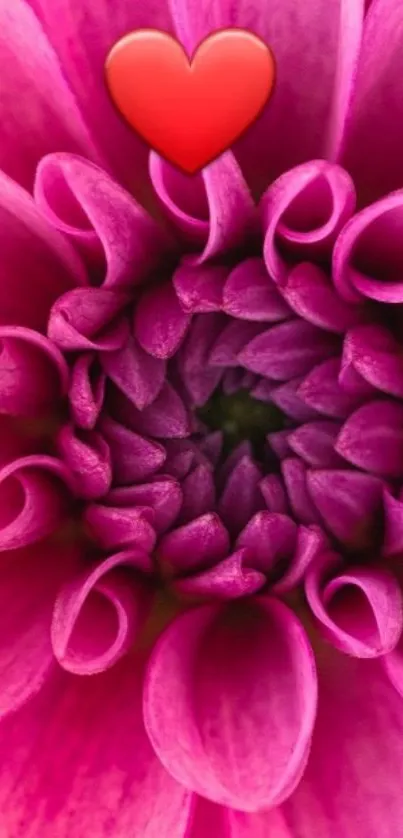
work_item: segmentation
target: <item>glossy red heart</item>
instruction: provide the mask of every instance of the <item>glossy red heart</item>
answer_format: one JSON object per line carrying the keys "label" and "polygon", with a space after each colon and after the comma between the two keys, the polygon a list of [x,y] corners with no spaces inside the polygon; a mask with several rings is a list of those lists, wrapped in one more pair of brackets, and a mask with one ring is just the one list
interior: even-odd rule
{"label": "glossy red heart", "polygon": [[189,174],[195,173],[227,149],[259,116],[273,89],[275,69],[272,53],[262,40],[248,31],[240,29],[229,29],[216,32],[201,43],[190,62],[180,42],[160,31],[143,29],[131,33],[118,42],[109,53],[106,64],[106,78],[110,93],[118,109],[133,129],[154,149],[172,163]]}

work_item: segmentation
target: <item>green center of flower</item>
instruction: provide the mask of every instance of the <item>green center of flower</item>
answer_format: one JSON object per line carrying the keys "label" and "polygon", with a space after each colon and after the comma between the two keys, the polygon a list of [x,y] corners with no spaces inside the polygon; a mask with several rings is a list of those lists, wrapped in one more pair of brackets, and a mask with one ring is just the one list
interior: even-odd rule
{"label": "green center of flower", "polygon": [[224,453],[227,454],[240,443],[245,440],[250,441],[255,456],[259,459],[263,458],[267,434],[271,432],[281,430],[283,426],[283,416],[281,411],[274,405],[259,400],[252,397],[247,390],[239,390],[236,394],[227,395],[218,388],[213,395],[203,407],[198,410],[199,418],[212,430],[220,430],[224,437]]}

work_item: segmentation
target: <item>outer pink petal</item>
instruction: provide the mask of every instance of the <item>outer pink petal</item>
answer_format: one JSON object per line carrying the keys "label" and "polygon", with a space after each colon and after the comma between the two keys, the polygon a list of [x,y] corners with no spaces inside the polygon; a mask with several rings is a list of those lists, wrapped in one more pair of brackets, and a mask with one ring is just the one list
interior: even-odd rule
{"label": "outer pink petal", "polygon": [[214,801],[250,812],[273,805],[292,792],[307,756],[315,714],[316,680],[312,652],[302,627],[285,605],[272,599],[255,599],[243,609],[236,606],[199,608],[176,619],[160,638],[151,658],[146,681],[144,706],[146,727],[160,759],[172,774],[187,787]]}
{"label": "outer pink petal", "polygon": [[283,809],[292,835],[301,838],[335,838],[398,838],[403,820],[403,801],[401,791],[401,769],[403,758],[403,702],[387,680],[379,662],[357,661],[327,649],[321,649],[319,675],[320,699],[311,755],[301,784]]}
{"label": "outer pink petal", "polygon": [[37,163],[45,153],[59,150],[80,152],[95,160],[97,154],[74,95],[67,82],[61,65],[38,20],[26,0],[0,0],[0,58],[1,74],[0,111],[2,115],[0,143],[0,168],[27,188],[31,188]]}
{"label": "outer pink petal", "polygon": [[231,26],[246,28],[261,36],[273,50],[277,68],[277,79],[275,91],[262,116],[237,145],[236,152],[249,181],[261,191],[273,179],[285,170],[299,163],[316,157],[333,156],[340,143],[361,34],[363,3],[359,0],[311,0],[303,3],[298,0],[268,0],[250,3],[246,0],[233,4],[225,0],[219,3],[199,3],[195,0],[171,0],[170,4],[176,32],[188,52],[192,53],[201,40],[214,30]]}
{"label": "outer pink petal", "polygon": [[140,703],[141,673],[136,659],[126,658],[111,671],[91,678],[78,678],[62,672],[55,673],[40,695],[0,728],[0,747],[2,756],[0,774],[1,830],[14,838],[86,838],[108,838],[112,835],[116,838],[185,838],[189,813],[190,797],[165,771],[153,753],[144,731]]}

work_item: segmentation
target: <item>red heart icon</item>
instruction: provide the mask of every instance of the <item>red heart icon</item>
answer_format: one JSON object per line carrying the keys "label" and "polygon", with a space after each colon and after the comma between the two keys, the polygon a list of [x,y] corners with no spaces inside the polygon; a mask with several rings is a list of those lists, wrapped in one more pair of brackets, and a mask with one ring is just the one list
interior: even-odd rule
{"label": "red heart icon", "polygon": [[252,123],[260,114],[270,95],[274,84],[275,68],[272,53],[262,40],[248,31],[240,29],[229,29],[216,32],[201,43],[190,62],[181,44],[168,34],[155,30],[144,29],[131,33],[118,42],[110,52],[106,64],[106,77],[110,93],[118,109],[133,129],[155,150],[186,173],[193,174],[226,150]]}

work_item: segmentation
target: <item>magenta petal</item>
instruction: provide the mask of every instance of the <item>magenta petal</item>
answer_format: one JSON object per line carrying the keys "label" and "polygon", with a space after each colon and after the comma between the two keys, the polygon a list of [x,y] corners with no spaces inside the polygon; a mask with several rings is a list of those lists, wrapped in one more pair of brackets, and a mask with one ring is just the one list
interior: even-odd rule
{"label": "magenta petal", "polygon": [[168,358],[175,354],[185,335],[190,321],[190,315],[184,311],[178,299],[173,285],[168,281],[157,287],[144,291],[136,306],[134,322],[134,334],[145,351],[155,358],[164,359]]}
{"label": "magenta petal", "polygon": [[182,400],[176,390],[166,381],[154,401],[142,410],[133,407],[130,412],[130,426],[140,433],[146,433],[154,437],[164,439],[188,437],[191,429],[189,415]]}
{"label": "magenta petal", "polygon": [[341,425],[339,423],[328,420],[321,421],[316,421],[302,425],[290,433],[288,439],[289,445],[294,453],[300,457],[309,465],[315,468],[331,468],[343,465],[343,461],[334,448]]}
{"label": "magenta petal", "polygon": [[128,329],[125,319],[116,319],[127,301],[125,294],[106,289],[87,288],[83,289],[75,289],[59,297],[51,310],[48,327],[49,338],[65,351],[88,350],[117,350],[126,342]]}
{"label": "magenta petal", "polygon": [[81,158],[65,154],[56,154],[44,159],[39,166],[35,186],[35,198],[52,223],[75,240],[79,239],[81,230],[74,224],[70,225],[64,215],[68,210],[65,194],[60,194],[60,183],[65,193],[70,194],[81,211],[80,217],[86,219],[85,229],[95,231],[103,248],[106,265],[106,276],[103,287],[118,288],[130,287],[140,282],[163,261],[170,244],[166,235],[140,205],[104,171]]}
{"label": "magenta petal", "polygon": [[226,482],[225,487],[222,492],[218,507],[219,513],[232,535],[237,535],[247,523],[251,517],[264,506],[263,499],[259,489],[259,484],[262,476],[259,469],[250,456],[246,455],[241,457],[231,472]]}
{"label": "magenta petal", "polygon": [[109,488],[112,480],[112,466],[109,446],[100,434],[95,431],[88,431],[77,429],[68,424],[59,431],[57,438],[57,445],[60,455],[67,466],[72,471],[76,496],[87,500],[91,500],[105,495]]}
{"label": "magenta petal", "polygon": [[53,409],[60,397],[66,395],[69,375],[67,364],[62,354],[47,338],[32,330],[14,326],[7,327],[3,326],[0,330],[0,411],[16,416],[40,416]]}
{"label": "magenta petal", "polygon": [[403,472],[403,405],[387,400],[377,400],[362,406],[350,416],[343,426],[337,439],[336,450],[346,459],[353,464],[369,472],[394,478],[400,477]]}
{"label": "magenta petal", "polygon": [[192,314],[199,313],[205,313],[222,310],[223,289],[228,273],[228,269],[219,265],[207,265],[193,266],[185,263],[177,268],[173,275],[172,280],[178,299],[184,311]]}
{"label": "magenta petal", "polygon": [[351,392],[345,389],[339,381],[340,371],[340,359],[334,358],[315,366],[312,370],[300,384],[297,390],[298,397],[313,410],[333,418],[346,418],[363,400],[361,392]]}
{"label": "magenta petal", "polygon": [[158,545],[158,558],[164,568],[171,573],[187,572],[204,569],[224,558],[228,554],[230,543],[228,533],[217,514],[210,513],[202,516],[164,535]]}
{"label": "magenta petal", "polygon": [[307,482],[309,493],[326,526],[342,543],[358,549],[372,547],[377,526],[377,516],[382,507],[382,501],[383,483],[379,478],[362,473],[345,470],[319,470],[308,472],[307,477]]}
{"label": "magenta petal", "polygon": [[364,29],[345,146],[343,160],[355,179],[361,197],[366,203],[386,194],[402,184],[403,170],[401,152],[403,138],[402,125],[403,114],[399,82],[401,76],[403,44],[402,35],[402,7],[399,0],[376,0],[369,8]]}
{"label": "magenta petal", "polygon": [[272,327],[250,341],[239,354],[239,363],[251,371],[280,381],[306,374],[313,365],[334,355],[337,351],[337,339],[331,335],[302,320],[296,319]]}
{"label": "magenta petal", "polygon": [[181,483],[181,487],[183,494],[183,501],[180,513],[181,522],[186,522],[198,517],[207,512],[211,512],[215,508],[216,494],[216,490],[214,476],[214,472],[211,466],[200,463],[185,477]]}
{"label": "magenta petal", "polygon": [[229,818],[229,812],[226,808],[210,802],[204,798],[194,795],[194,803],[191,822],[191,829],[185,838],[205,838],[206,835],[216,835],[222,838],[230,838],[228,818]]}
{"label": "magenta petal", "polygon": [[9,554],[3,551],[1,567],[0,652],[1,689],[0,694],[0,718],[16,710],[42,688],[52,666],[53,654],[50,639],[50,630],[54,601],[60,586],[74,569],[77,557],[73,550],[43,542]]}
{"label": "magenta petal", "polygon": [[[105,838],[112,831],[114,838],[127,838],[128,834],[153,838],[184,838],[190,813],[190,797],[165,771],[154,754],[144,730],[141,706],[142,675],[138,660],[128,657],[107,672],[91,677],[79,678],[56,668],[39,696],[30,702],[1,727],[1,748],[5,761],[2,766],[0,778],[0,795],[3,827],[8,834],[20,838],[26,833],[26,825],[43,838],[91,835],[95,838]],[[15,790],[15,776],[19,778],[17,796]]]}
{"label": "magenta petal", "polygon": [[296,314],[316,326],[337,334],[344,334],[346,330],[363,319],[363,314],[360,307],[348,303],[338,295],[324,272],[316,265],[309,263],[300,263],[290,271],[283,292],[285,299]]}
{"label": "magenta petal", "polygon": [[403,501],[401,495],[396,499],[389,490],[385,488],[384,495],[384,541],[382,547],[382,554],[386,556],[398,555],[403,552]]}
{"label": "magenta petal", "polygon": [[[262,200],[262,208],[265,225],[264,254],[265,262],[270,275],[278,283],[284,284],[288,275],[287,267],[288,261],[297,258],[299,262],[330,255],[337,235],[355,210],[355,195],[354,186],[349,175],[341,168],[322,160],[314,160],[283,174],[269,187]],[[283,245],[280,250],[279,243]]]}
{"label": "magenta petal", "polygon": [[[84,285],[87,280],[82,263],[73,249],[60,233],[50,227],[37,209],[30,195],[4,175],[0,175],[0,210],[1,250],[2,254],[0,278],[0,325],[21,325],[45,332],[50,307],[60,295],[77,285]],[[28,280],[30,293],[26,294]],[[31,305],[34,297],[36,305]]]}
{"label": "magenta petal", "polygon": [[337,241],[333,255],[333,278],[339,294],[348,301],[362,301],[363,297],[387,303],[401,303],[403,299],[403,283],[401,279],[403,267],[403,261],[400,244],[403,227],[403,191],[397,191],[376,203],[367,207],[351,219],[342,231]]}
{"label": "magenta petal", "polygon": [[289,317],[291,313],[289,307],[280,295],[268,274],[262,259],[255,257],[243,261],[233,269],[225,283],[223,299],[223,309],[229,315],[252,321],[273,322],[280,321]]}
{"label": "magenta petal", "polygon": [[165,361],[152,357],[141,347],[133,336],[129,336],[126,342],[121,348],[114,352],[102,353],[101,360],[102,367],[107,375],[124,395],[138,408],[142,410],[154,400],[160,391],[164,381],[165,373]]}
{"label": "magenta petal", "polygon": [[265,504],[270,512],[286,513],[287,509],[287,503],[286,496],[282,482],[279,476],[275,474],[271,474],[264,477],[259,483],[259,489],[264,499]]}
{"label": "magenta petal", "polygon": [[[303,377],[299,376],[276,387],[270,386],[269,388],[270,400],[276,405],[288,416],[298,422],[304,422],[318,417],[318,411],[306,404],[303,399],[299,395],[299,389],[304,380]],[[260,384],[254,390],[258,399],[261,391]],[[324,367],[326,363],[333,364],[333,361],[325,362]],[[263,384],[267,383],[263,380]]]}
{"label": "magenta petal", "polygon": [[281,464],[282,473],[287,493],[288,500],[294,514],[298,520],[305,524],[316,524],[321,522],[316,508],[309,491],[307,483],[308,471],[304,462],[297,457],[291,457],[284,460]]}
{"label": "magenta petal", "polygon": [[137,579],[130,576],[130,553],[113,555],[90,570],[82,573],[62,589],[56,600],[53,616],[51,636],[54,653],[61,666],[68,671],[78,675],[91,675],[102,672],[114,665],[129,649],[147,614],[146,606],[147,602],[146,592]]}
{"label": "magenta petal", "polygon": [[275,569],[275,563],[290,559],[295,548],[297,535],[297,526],[291,519],[284,515],[274,514],[267,511],[261,511],[252,517],[237,538],[236,547],[246,549],[248,556],[245,562],[248,566],[269,576]]}
{"label": "magenta petal", "polygon": [[224,600],[230,600],[252,595],[264,586],[266,580],[264,574],[250,567],[248,561],[248,550],[241,549],[219,562],[210,569],[192,576],[175,580],[172,587],[180,596]]}
{"label": "magenta petal", "polygon": [[216,802],[249,812],[274,805],[292,791],[308,752],[316,710],[316,678],[312,651],[302,627],[289,609],[280,602],[263,598],[250,601],[244,608],[245,620],[237,620],[237,606],[199,608],[177,617],[158,640],[149,664],[145,687],[144,706],[146,727],[154,747],[162,762],[183,785]]}
{"label": "magenta petal", "polygon": [[3,81],[0,99],[2,118],[2,128],[0,144],[0,168],[17,181],[31,190],[36,166],[41,157],[50,151],[62,148],[68,151],[78,151],[95,158],[97,154],[75,97],[66,80],[62,67],[38,20],[27,2],[15,0],[11,6],[6,0],[2,0],[0,7],[0,60]]}
{"label": "magenta petal", "polygon": [[105,375],[99,367],[97,354],[93,353],[79,355],[72,368],[69,393],[69,402],[73,419],[78,426],[87,429],[92,429],[97,421],[103,405],[105,392]]}
{"label": "magenta petal", "polygon": [[146,507],[150,507],[153,511],[155,528],[160,532],[164,531],[170,527],[175,520],[181,507],[182,499],[181,487],[177,481],[167,475],[161,475],[153,478],[147,483],[126,487],[114,489],[108,494],[108,501],[117,506],[128,507],[134,505]]}
{"label": "magenta petal", "polygon": [[193,403],[197,406],[203,405],[214,391],[220,380],[222,373],[221,369],[209,368],[209,358],[212,346],[224,327],[226,320],[222,315],[214,313],[197,315],[193,321],[187,336],[179,352],[178,363],[180,374]]}
{"label": "magenta petal", "polygon": [[51,466],[47,471],[42,457],[34,455],[15,460],[0,469],[0,550],[8,550],[24,547],[42,539],[55,531],[64,519],[66,512],[66,501],[64,487],[53,475]]}
{"label": "magenta petal", "polygon": [[204,246],[208,238],[209,232],[209,201],[205,186],[205,180],[202,173],[189,177],[170,164],[155,152],[151,151],[149,158],[149,167],[151,182],[167,216],[181,236],[192,246]]}
{"label": "magenta petal", "polygon": [[393,396],[403,398],[403,353],[400,345],[388,329],[381,326],[369,325],[367,326],[359,326],[350,330],[345,339],[344,350],[348,355],[348,360],[362,377],[374,387]]}
{"label": "magenta petal", "polygon": [[271,593],[280,595],[293,590],[302,582],[310,568],[322,553],[325,548],[327,542],[324,533],[316,526],[312,526],[308,527],[300,526],[297,533],[297,540],[294,552],[283,574],[275,583],[271,585]]}
{"label": "magenta petal", "polygon": [[350,567],[343,573],[329,577],[335,563],[335,556],[329,555],[311,567],[306,580],[306,593],[309,604],[326,638],[342,651],[355,656],[365,658],[382,656],[392,651],[399,640],[403,627],[403,616],[402,597],[397,580],[386,570],[378,568]]}
{"label": "magenta petal", "polygon": [[112,459],[114,478],[123,485],[138,481],[140,482],[154,474],[162,465],[166,458],[166,453],[162,446],[137,434],[120,424],[106,417],[102,420],[101,430],[109,445]]}
{"label": "magenta petal", "polygon": [[[90,504],[85,508],[84,518],[91,535],[102,549],[108,550],[126,547],[135,547],[147,553],[151,553],[156,543],[156,533],[153,526],[154,520],[153,510],[148,507],[135,506],[117,507],[98,504]],[[151,560],[146,563],[149,571],[152,567]]]}
{"label": "magenta petal", "polygon": [[284,813],[292,836],[310,838],[314,835],[365,838],[396,838],[403,815],[401,789],[399,780],[403,754],[403,728],[402,701],[389,683],[379,662],[358,660],[341,654],[328,645],[322,647],[319,686],[320,699],[310,758],[303,779],[292,797],[284,805]]}
{"label": "magenta petal", "polygon": [[384,657],[382,661],[385,667],[385,671],[391,682],[402,698],[403,696],[403,635],[402,635],[398,644],[391,652]]}
{"label": "magenta petal", "polygon": [[216,366],[239,368],[239,354],[250,341],[262,334],[264,327],[256,323],[238,319],[231,318],[222,330],[213,345],[209,357],[209,364]]}

